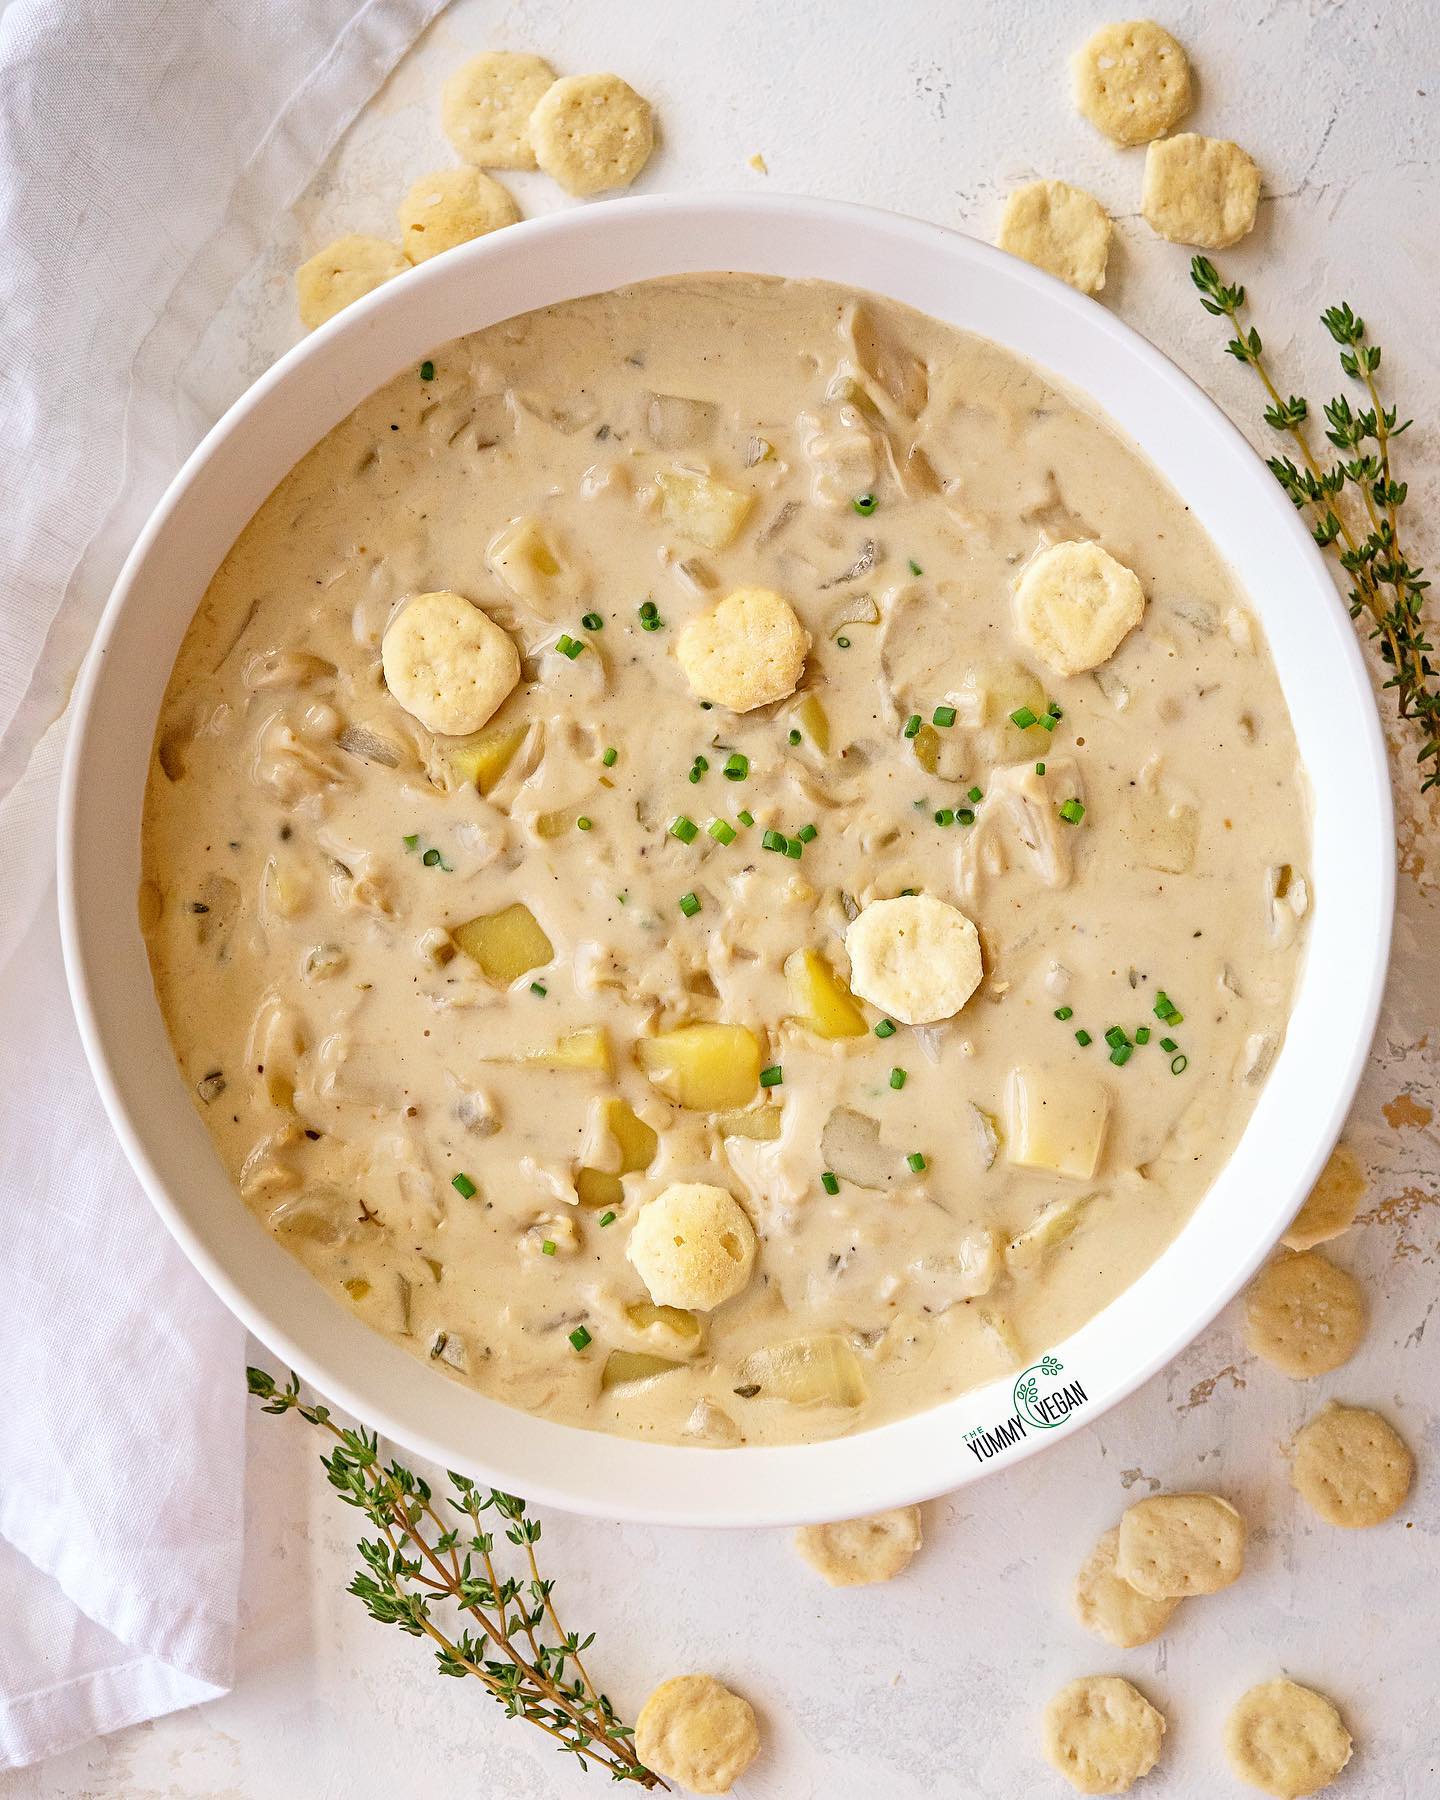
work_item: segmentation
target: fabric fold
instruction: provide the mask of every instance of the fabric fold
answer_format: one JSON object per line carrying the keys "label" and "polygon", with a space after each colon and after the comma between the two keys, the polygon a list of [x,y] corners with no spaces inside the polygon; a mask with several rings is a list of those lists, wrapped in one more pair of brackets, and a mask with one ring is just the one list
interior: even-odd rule
{"label": "fabric fold", "polygon": [[0,837],[10,848],[0,865],[0,1206],[7,1249],[0,1271],[9,1403],[0,1420],[0,1587],[9,1602],[0,1648],[0,1766],[16,1766],[223,1691],[232,1676],[243,1520],[243,1333],[170,1240],[126,1164],[90,1079],[64,985],[55,905],[54,832],[69,689],[126,552],[179,463],[233,395],[203,378],[206,328],[354,117],[443,5],[443,0],[162,0],[119,10],[101,0],[16,0],[0,17],[0,509]]}

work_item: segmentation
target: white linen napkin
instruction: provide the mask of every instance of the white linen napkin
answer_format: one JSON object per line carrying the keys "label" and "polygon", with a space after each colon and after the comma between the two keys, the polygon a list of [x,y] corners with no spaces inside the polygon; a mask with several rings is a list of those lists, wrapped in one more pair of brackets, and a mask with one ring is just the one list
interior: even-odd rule
{"label": "white linen napkin", "polygon": [[242,1330],[193,1272],[150,1209],[110,1132],[83,1060],[62,974],[55,909],[54,824],[69,686],[126,549],[181,458],[211,422],[184,399],[182,374],[216,308],[353,118],[445,0],[150,0],[117,8],[109,0],[17,0],[0,17],[0,839],[0,1314],[6,1382],[0,1421],[0,1767],[22,1765],[118,1727],[218,1694],[230,1681],[241,1554],[243,1455]]}

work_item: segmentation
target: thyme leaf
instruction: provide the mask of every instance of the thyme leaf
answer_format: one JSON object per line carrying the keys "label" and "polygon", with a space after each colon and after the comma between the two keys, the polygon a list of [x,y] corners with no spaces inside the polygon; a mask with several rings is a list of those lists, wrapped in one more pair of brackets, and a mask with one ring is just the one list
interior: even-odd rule
{"label": "thyme leaf", "polygon": [[1258,330],[1241,322],[1247,299],[1244,286],[1225,284],[1211,261],[1198,254],[1191,262],[1191,278],[1206,312],[1229,321],[1235,332],[1225,350],[1255,371],[1269,398],[1263,416],[1267,425],[1290,439],[1296,455],[1269,457],[1268,465],[1298,510],[1305,514],[1317,546],[1332,553],[1351,583],[1347,596],[1351,619],[1367,621],[1369,638],[1388,672],[1383,687],[1394,690],[1398,716],[1417,726],[1420,742],[1416,754],[1421,794],[1440,785],[1440,692],[1423,610],[1429,584],[1422,568],[1410,562],[1402,546],[1399,519],[1409,488],[1392,470],[1392,444],[1411,424],[1383,404],[1376,377],[1382,362],[1381,347],[1368,341],[1366,322],[1346,303],[1326,309],[1320,322],[1338,347],[1342,374],[1365,389],[1358,407],[1343,393],[1323,405],[1323,439],[1337,454],[1332,457],[1312,445],[1310,404],[1302,397],[1283,398],[1271,374]]}

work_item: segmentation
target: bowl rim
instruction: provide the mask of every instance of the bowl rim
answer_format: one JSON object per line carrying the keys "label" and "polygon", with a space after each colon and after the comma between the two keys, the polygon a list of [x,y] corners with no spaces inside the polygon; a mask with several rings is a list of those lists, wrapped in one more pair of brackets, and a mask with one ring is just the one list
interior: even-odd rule
{"label": "bowl rim", "polygon": [[[1166,1365],[1207,1326],[1267,1256],[1330,1151],[1355,1093],[1378,1019],[1393,921],[1395,873],[1392,805],[1384,741],[1364,656],[1310,533],[1241,433],[1192,380],[1130,326],[1041,271],[946,227],[851,203],[773,194],[626,198],[531,220],[437,258],[358,302],[287,352],[234,403],[185,461],[154,509],[118,576],[75,691],[58,820],[59,915],[67,977],[86,1058],[118,1138],[160,1216],[206,1281],[248,1328],[317,1390],[375,1430],[442,1465],[567,1511],[659,1524],[751,1527],[844,1517],[929,1498],[1020,1460],[1099,1417]],[[873,1429],[806,1445],[750,1446],[730,1453],[623,1438],[539,1419],[455,1385],[345,1313],[255,1221],[254,1267],[217,1244],[243,1227],[206,1214],[188,1190],[204,1129],[171,1061],[170,1077],[129,1054],[132,1022],[108,957],[131,958],[140,934],[131,892],[110,881],[96,844],[108,826],[92,787],[114,745],[104,742],[105,712],[118,708],[116,663],[136,656],[147,582],[203,496],[215,500],[216,471],[271,425],[328,394],[341,410],[304,438],[306,448],[400,367],[456,336],[543,305],[623,284],[585,275],[628,251],[646,266],[629,280],[730,270],[841,280],[931,312],[907,293],[968,278],[1007,330],[1054,330],[1077,344],[1070,368],[1019,349],[1060,385],[1078,389],[1133,441],[1139,440],[1073,365],[1113,357],[1164,407],[1228,464],[1236,503],[1313,606],[1318,588],[1330,605],[1304,617],[1311,649],[1328,678],[1326,706],[1349,755],[1347,845],[1358,905],[1350,944],[1335,929],[1322,888],[1286,1040],[1239,1143],[1177,1237],[1130,1287],[1051,1352],[1062,1369],[1103,1370],[1053,1421],[1026,1415],[1016,1389],[1040,1364]],[[1272,1137],[1287,1122],[1303,1139],[1259,1209],[1264,1221],[1201,1296],[1189,1296],[1178,1253],[1262,1124]],[[1270,1102],[1290,1059],[1320,1055],[1294,1028],[1303,1002],[1317,991],[1313,952],[1323,919],[1331,995],[1310,1009],[1340,1018],[1345,1042],[1321,1061],[1317,1088]],[[489,315],[473,291],[518,282],[547,257],[581,269],[571,288]],[[1138,1359],[1104,1341],[1149,1287],[1167,1303]],[[910,262],[927,274],[881,283],[828,274],[829,247],[879,270]],[[386,366],[358,390],[341,366],[378,351],[387,334],[406,351],[385,350]],[[1233,572],[1258,613],[1293,605],[1289,595],[1262,603],[1239,566]],[[337,1316],[310,1317],[293,1274]],[[159,1107],[183,1144],[165,1142],[148,1117]],[[1333,818],[1339,803],[1321,792],[1311,827]],[[1272,1168],[1279,1152],[1268,1145],[1250,1161]],[[1183,495],[1152,447],[1139,449]],[[479,321],[448,330],[445,321],[470,315]],[[198,1174],[214,1198],[215,1169]],[[791,267],[813,256],[827,268]]]}

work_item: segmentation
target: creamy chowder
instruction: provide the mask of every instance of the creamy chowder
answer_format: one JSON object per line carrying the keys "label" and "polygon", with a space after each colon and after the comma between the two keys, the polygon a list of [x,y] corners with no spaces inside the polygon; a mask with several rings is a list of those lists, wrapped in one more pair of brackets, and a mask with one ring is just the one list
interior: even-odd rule
{"label": "creamy chowder", "polygon": [[884,301],[824,284],[723,276],[644,284],[547,309],[448,344],[377,391],[303,459],[256,514],[218,571],[180,649],[158,725],[144,820],[142,924],[178,1063],[244,1201],[338,1302],[454,1380],[562,1421],[638,1436],[718,1445],[820,1439],[919,1410],[1039,1355],[1132,1283],[1181,1227],[1236,1143],[1286,1027],[1308,894],[1304,781],[1276,672],[1243,596],[1181,501],[1101,416],[1006,350]]}

